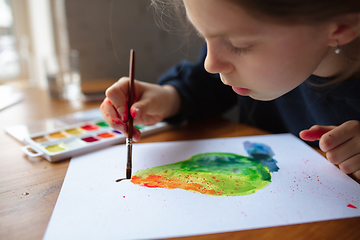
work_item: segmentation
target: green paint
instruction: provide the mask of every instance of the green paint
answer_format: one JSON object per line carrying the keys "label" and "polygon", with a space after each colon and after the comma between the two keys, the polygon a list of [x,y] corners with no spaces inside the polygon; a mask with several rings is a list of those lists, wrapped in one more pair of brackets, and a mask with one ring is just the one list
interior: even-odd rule
{"label": "green paint", "polygon": [[106,122],[102,121],[100,122],[98,122],[95,124],[101,127],[109,127],[109,126]]}
{"label": "green paint", "polygon": [[144,129],[146,126],[144,125],[136,125],[135,127],[140,130]]}
{"label": "green paint", "polygon": [[166,188],[171,189],[178,188],[182,189],[214,196],[236,196],[252,194],[268,185],[271,181],[271,175],[267,166],[256,159],[230,153],[204,153],[193,156],[186,160],[171,164],[151,168],[139,171],[135,173],[131,182],[142,186]]}

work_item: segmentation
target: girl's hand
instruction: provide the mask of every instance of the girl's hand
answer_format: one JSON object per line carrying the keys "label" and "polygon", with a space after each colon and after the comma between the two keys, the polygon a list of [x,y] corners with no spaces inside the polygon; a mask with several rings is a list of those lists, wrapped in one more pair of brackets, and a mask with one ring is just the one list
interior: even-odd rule
{"label": "girl's hand", "polygon": [[326,152],[326,156],[329,161],[334,164],[338,164],[339,168],[345,173],[348,174],[352,173],[357,179],[360,179],[360,121],[351,120],[346,122],[339,126],[323,126],[315,125],[308,130],[304,130],[300,132],[300,136],[303,140],[308,141],[312,141],[319,140],[319,146],[322,151]]}
{"label": "girl's hand", "polygon": [[[134,97],[134,103],[131,107],[130,112],[134,120],[134,124],[152,125],[168,117],[175,115],[180,109],[180,97],[175,88],[168,85],[162,86],[155,84],[142,82],[135,80],[134,83],[135,92]],[[126,136],[128,131],[126,123],[128,119],[128,91],[129,77],[123,77],[109,88],[106,90],[106,97],[100,108],[105,121],[114,129],[121,132]],[[141,136],[140,131],[134,127],[133,130],[133,141],[139,141]]]}

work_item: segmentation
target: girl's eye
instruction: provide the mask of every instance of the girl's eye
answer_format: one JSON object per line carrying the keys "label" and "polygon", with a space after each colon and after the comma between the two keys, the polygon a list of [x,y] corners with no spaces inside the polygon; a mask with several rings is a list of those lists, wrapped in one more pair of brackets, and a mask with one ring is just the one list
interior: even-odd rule
{"label": "girl's eye", "polygon": [[232,53],[237,54],[243,54],[248,52],[250,47],[240,47],[230,46],[230,49]]}

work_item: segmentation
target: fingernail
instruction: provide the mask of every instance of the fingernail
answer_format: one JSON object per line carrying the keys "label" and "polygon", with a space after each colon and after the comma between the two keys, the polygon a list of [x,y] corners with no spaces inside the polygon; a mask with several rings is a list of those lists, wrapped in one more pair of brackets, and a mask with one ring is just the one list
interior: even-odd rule
{"label": "fingernail", "polygon": [[131,115],[134,119],[137,118],[139,110],[138,108],[131,108],[130,113]]}

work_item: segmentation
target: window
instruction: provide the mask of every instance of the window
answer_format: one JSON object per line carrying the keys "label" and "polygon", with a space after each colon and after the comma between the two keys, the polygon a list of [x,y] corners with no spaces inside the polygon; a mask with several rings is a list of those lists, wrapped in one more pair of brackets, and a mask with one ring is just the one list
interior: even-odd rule
{"label": "window", "polygon": [[5,80],[10,79],[21,76],[20,58],[17,50],[16,39],[14,32],[14,20],[11,6],[10,4],[10,0],[0,0],[0,80]]}
{"label": "window", "polygon": [[60,5],[64,3],[64,0],[0,0],[0,18],[4,26],[0,25],[0,37],[4,43],[1,45],[0,68],[0,82],[11,79],[23,80],[26,85],[37,87],[46,88],[47,84],[45,71],[44,60],[55,54],[55,47],[53,18],[51,10],[55,3]]}

